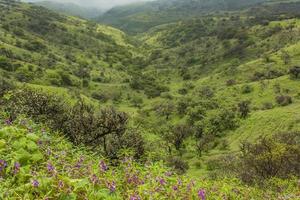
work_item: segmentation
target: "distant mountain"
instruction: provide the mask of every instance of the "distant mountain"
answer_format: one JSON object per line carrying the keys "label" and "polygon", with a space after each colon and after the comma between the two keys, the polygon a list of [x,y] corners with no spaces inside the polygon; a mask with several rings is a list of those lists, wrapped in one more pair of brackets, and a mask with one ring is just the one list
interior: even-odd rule
{"label": "distant mountain", "polygon": [[35,2],[35,4],[45,7],[54,11],[64,13],[70,15],[81,17],[87,19],[91,19],[103,14],[104,11],[98,8],[87,7],[83,7],[73,3],[62,3],[50,1],[38,1],[40,2]]}
{"label": "distant mountain", "polygon": [[216,11],[227,11],[240,9],[268,1],[266,0],[158,0],[156,1],[132,4],[124,6],[115,7],[108,11],[97,20],[100,22],[105,23],[121,29],[124,31],[131,33],[138,33],[143,32],[155,26],[171,22],[173,22],[189,17],[193,17],[210,13]]}

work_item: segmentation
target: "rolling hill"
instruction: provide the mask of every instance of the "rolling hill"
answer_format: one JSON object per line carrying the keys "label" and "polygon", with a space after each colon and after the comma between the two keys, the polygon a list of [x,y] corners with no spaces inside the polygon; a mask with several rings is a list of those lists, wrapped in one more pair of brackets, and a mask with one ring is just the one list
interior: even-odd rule
{"label": "rolling hill", "polygon": [[[24,127],[9,114],[15,109],[36,122],[30,122],[38,138],[44,138],[39,126],[50,127],[49,136],[53,141],[62,140],[61,146],[69,152],[66,165],[72,165],[81,153],[91,161],[103,155],[111,165],[110,175],[96,174],[101,180],[106,178],[111,182],[101,182],[96,186],[84,176],[63,171],[58,161],[53,162],[59,168],[65,183],[76,189],[75,194],[83,198],[85,194],[91,193],[91,199],[104,198],[128,199],[135,195],[151,198],[146,191],[155,190],[157,199],[205,198],[198,193],[203,186],[207,192],[207,200],[224,197],[246,199],[272,199],[285,198],[289,191],[293,195],[288,199],[296,199],[300,195],[295,192],[298,166],[300,105],[300,1],[279,1],[195,0],[191,1],[175,0],[169,1],[165,0],[135,4],[113,8],[102,16],[99,23],[55,12],[41,6],[5,0],[0,0],[0,121],[6,121],[0,127],[0,152],[15,147],[7,133],[18,136],[20,142],[34,139],[24,134],[29,127]],[[163,175],[166,164],[175,173],[210,179],[197,186],[188,197],[186,191],[178,191],[178,198],[172,195],[181,176],[167,178]],[[139,154],[132,170],[141,171],[127,183],[122,182],[128,175],[118,155],[135,155]],[[34,147],[41,159],[26,163],[28,167],[45,165],[47,155]],[[154,172],[155,176],[145,184],[138,181],[145,175]],[[225,185],[214,192],[211,186],[222,178]],[[112,181],[122,186],[116,193],[108,191]],[[65,127],[51,122],[61,118],[68,122]],[[266,162],[277,170],[274,175],[264,168]],[[33,190],[29,195],[47,195],[43,190]],[[48,172],[39,168],[39,182]],[[4,157],[9,161],[17,158],[12,152]],[[49,182],[42,185],[58,183],[54,177],[48,177]],[[101,136],[91,144],[92,133]],[[284,160],[289,160],[289,167],[283,169],[277,166],[286,166]],[[119,175],[116,180],[112,178],[115,172]],[[251,144],[255,146],[257,151],[251,151]],[[77,136],[84,142],[78,145]],[[166,178],[168,183],[162,182],[161,177]],[[94,187],[98,188],[101,193],[94,192]],[[88,171],[86,176],[92,176],[92,171]],[[291,142],[292,134],[297,134]],[[5,184],[11,184],[10,178]],[[248,197],[245,191],[251,191]],[[97,167],[94,162],[90,167]],[[187,184],[191,179],[184,179]],[[49,112],[43,108],[51,108]],[[249,162],[253,158],[257,162]],[[164,188],[157,191],[158,186]],[[55,149],[52,142],[50,147]],[[255,174],[257,167],[260,171]]]}

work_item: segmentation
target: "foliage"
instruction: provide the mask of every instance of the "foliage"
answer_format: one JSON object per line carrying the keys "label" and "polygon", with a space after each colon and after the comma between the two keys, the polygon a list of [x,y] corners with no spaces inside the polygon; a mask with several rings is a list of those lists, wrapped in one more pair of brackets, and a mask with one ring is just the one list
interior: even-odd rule
{"label": "foliage", "polygon": [[299,176],[299,171],[300,161],[299,156],[300,151],[299,140],[299,133],[295,132],[285,133],[278,134],[272,137],[263,137],[259,139],[257,143],[251,144],[248,142],[243,143],[241,147],[241,164],[239,167],[241,177],[243,181],[248,182],[252,182],[256,180],[260,180],[269,179],[273,177],[288,178],[292,176]]}
{"label": "foliage", "polygon": [[291,97],[287,95],[281,95],[276,97],[276,102],[281,106],[286,106],[292,103],[293,101],[292,102],[292,97]]}
{"label": "foliage", "polygon": [[262,190],[257,188],[243,186],[238,180],[232,179],[224,179],[219,182],[215,182],[203,179],[192,180],[183,176],[179,176],[171,172],[160,163],[149,163],[146,165],[140,165],[130,158],[125,156],[118,166],[114,166],[101,157],[95,155],[89,151],[74,147],[62,137],[56,134],[52,133],[46,128],[40,125],[35,124],[26,119],[20,119],[13,122],[7,121],[5,125],[1,124],[0,135],[0,149],[1,153],[0,164],[0,174],[2,182],[0,186],[0,195],[1,199],[14,199],[20,196],[30,199],[83,199],[87,198],[92,199],[147,199],[151,198],[160,199],[215,199],[220,197],[229,196],[236,199],[245,197],[247,198],[272,199],[285,198],[288,194],[290,198],[297,198],[297,187],[291,183],[284,182],[279,180],[273,180],[272,187],[279,185],[287,189],[282,192],[277,194],[266,188]]}

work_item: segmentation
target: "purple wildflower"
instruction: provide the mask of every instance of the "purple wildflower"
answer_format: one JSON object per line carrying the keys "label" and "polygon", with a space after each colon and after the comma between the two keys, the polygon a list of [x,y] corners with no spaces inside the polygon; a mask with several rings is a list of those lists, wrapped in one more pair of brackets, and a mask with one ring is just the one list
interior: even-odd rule
{"label": "purple wildflower", "polygon": [[178,190],[178,186],[175,185],[171,188],[175,191],[177,191]]}
{"label": "purple wildflower", "polygon": [[134,194],[130,196],[130,200],[141,200],[141,199],[138,195]]}
{"label": "purple wildflower", "polygon": [[51,150],[49,149],[48,148],[46,152],[49,157],[51,154]]}
{"label": "purple wildflower", "polygon": [[172,172],[168,171],[169,172],[165,172],[165,175],[169,177],[172,176]]}
{"label": "purple wildflower", "polygon": [[54,167],[50,162],[49,164],[48,162],[47,167],[48,172],[52,173],[53,171],[54,173],[55,168]]}
{"label": "purple wildflower", "polygon": [[0,172],[2,172],[7,166],[7,162],[4,160],[0,160]]}
{"label": "purple wildflower", "polygon": [[102,159],[99,164],[99,166],[102,172],[104,172],[108,170],[108,168],[104,161]]}
{"label": "purple wildflower", "polygon": [[58,184],[58,188],[61,189],[65,186],[64,185],[63,181],[59,180]]}
{"label": "purple wildflower", "polygon": [[108,187],[111,193],[115,192],[116,190],[116,183],[114,181],[110,183],[109,182]]}
{"label": "purple wildflower", "polygon": [[39,182],[37,180],[33,180],[32,182],[32,186],[36,188],[39,186]]}
{"label": "purple wildflower", "polygon": [[75,167],[79,169],[79,167],[80,169],[84,160],[84,157],[81,156],[79,160],[77,162],[75,166]]}
{"label": "purple wildflower", "polygon": [[16,175],[20,170],[20,164],[21,163],[17,162],[14,164],[14,168],[13,173]]}
{"label": "purple wildflower", "polygon": [[165,185],[166,183],[165,179],[161,178],[159,181],[161,185]]}
{"label": "purple wildflower", "polygon": [[6,125],[12,125],[12,121],[10,119],[6,119],[5,122]]}
{"label": "purple wildflower", "polygon": [[198,192],[198,195],[199,199],[204,200],[206,200],[205,190],[204,189],[200,189]]}
{"label": "purple wildflower", "polygon": [[98,178],[96,174],[93,174],[91,178],[90,179],[93,184],[97,184],[98,182]]}

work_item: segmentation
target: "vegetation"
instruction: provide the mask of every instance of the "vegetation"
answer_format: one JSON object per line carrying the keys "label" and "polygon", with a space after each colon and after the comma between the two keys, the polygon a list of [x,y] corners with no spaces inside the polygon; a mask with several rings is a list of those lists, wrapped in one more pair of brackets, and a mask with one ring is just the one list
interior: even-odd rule
{"label": "vegetation", "polygon": [[36,5],[7,0],[0,0],[0,49],[0,181],[0,199],[71,199],[258,199],[299,199],[298,181],[300,176],[299,144],[300,96],[299,88],[300,20],[300,1],[238,1],[233,0],[219,1],[156,1],[115,8],[105,14],[101,20],[117,27],[122,23],[124,32],[112,27],[57,13]]}

